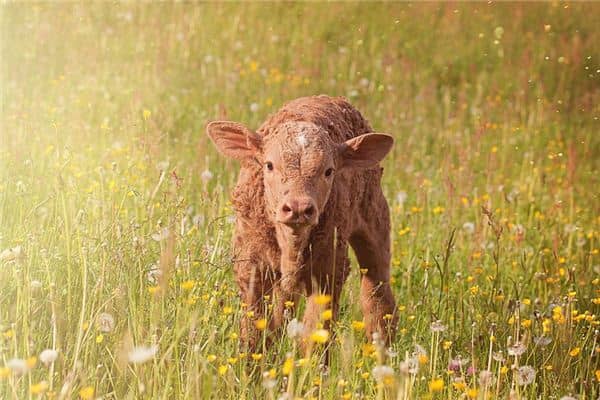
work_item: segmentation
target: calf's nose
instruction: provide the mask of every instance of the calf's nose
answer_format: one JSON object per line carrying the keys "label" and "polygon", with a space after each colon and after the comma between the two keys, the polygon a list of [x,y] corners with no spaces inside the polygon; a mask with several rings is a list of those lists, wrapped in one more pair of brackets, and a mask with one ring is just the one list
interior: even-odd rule
{"label": "calf's nose", "polygon": [[280,222],[290,225],[314,224],[316,221],[316,206],[313,200],[307,196],[302,198],[289,199],[283,202],[283,204],[280,208]]}

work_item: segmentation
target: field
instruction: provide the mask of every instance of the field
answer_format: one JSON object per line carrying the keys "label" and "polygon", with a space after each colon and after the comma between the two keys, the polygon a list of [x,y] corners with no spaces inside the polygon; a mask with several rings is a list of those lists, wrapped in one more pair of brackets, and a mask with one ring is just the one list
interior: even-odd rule
{"label": "field", "polygon": [[[496,399],[597,399],[600,394],[600,174],[600,3],[494,3],[170,4],[1,4],[0,222],[0,399],[291,399]],[[367,342],[358,300],[360,270],[356,262],[343,294],[341,316],[329,345],[332,362],[325,368],[318,334],[311,355],[300,354],[298,339],[284,335],[258,353],[246,354],[239,341],[239,320],[246,312],[232,277],[231,236],[234,218],[229,197],[237,176],[238,164],[219,156],[204,132],[207,121],[218,119],[240,121],[254,128],[289,99],[321,93],[346,96],[380,132],[392,133],[397,143],[384,162],[384,189],[392,210],[393,284],[400,319],[398,335],[391,348]]]}

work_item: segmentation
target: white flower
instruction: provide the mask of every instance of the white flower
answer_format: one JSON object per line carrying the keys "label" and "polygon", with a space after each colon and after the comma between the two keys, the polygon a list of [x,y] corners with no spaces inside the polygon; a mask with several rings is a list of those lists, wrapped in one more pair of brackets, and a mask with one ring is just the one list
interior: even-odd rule
{"label": "white flower", "polygon": [[147,272],[146,276],[149,283],[153,284],[157,284],[159,279],[163,275],[162,271],[156,264],[152,264],[149,271]]}
{"label": "white flower", "polygon": [[206,169],[201,173],[201,180],[206,183],[212,179],[213,178],[213,174],[210,170]]}
{"label": "white flower", "polygon": [[479,385],[483,387],[491,386],[493,383],[494,376],[492,372],[491,371],[483,370],[484,371],[480,371],[479,378]]}
{"label": "white flower", "polygon": [[132,349],[128,354],[128,359],[130,363],[138,364],[146,362],[154,358],[155,354],[157,353],[158,347],[155,345],[149,347],[145,346],[139,346]]}
{"label": "white flower", "polygon": [[28,372],[29,370],[26,360],[22,359],[14,358],[9,360],[8,360],[5,366],[11,370],[14,373],[18,375],[22,375]]}
{"label": "white flower", "polygon": [[47,366],[52,363],[57,359],[58,355],[58,351],[53,349],[45,349],[40,353],[39,358],[42,363]]}
{"label": "white flower", "polygon": [[23,258],[24,255],[22,251],[22,245],[21,247],[20,245],[13,248],[10,248],[5,250],[0,253],[0,261],[7,261],[5,262],[15,261]]}
{"label": "white flower", "polygon": [[164,161],[158,162],[156,168],[160,171],[164,171],[168,168],[170,163],[168,162],[170,161],[166,160]]}
{"label": "white flower", "polygon": [[552,342],[552,338],[547,336],[539,336],[541,337],[536,337],[534,338],[534,342],[537,346],[544,347],[551,343]]}
{"label": "white flower", "polygon": [[168,238],[170,233],[168,228],[164,228],[158,232],[151,235],[152,239],[156,241],[160,241]]}
{"label": "white flower", "polygon": [[36,290],[42,288],[43,284],[38,280],[32,280],[30,283],[30,287],[34,290]]}
{"label": "white flower", "polygon": [[447,328],[448,327],[444,325],[441,320],[438,320],[430,324],[432,325],[430,327],[430,328],[432,332],[442,332],[446,330]]}
{"label": "white flower", "polygon": [[405,191],[399,191],[397,194],[396,199],[399,204],[402,205],[406,202],[408,195]]}
{"label": "white flower", "polygon": [[373,368],[372,373],[372,374],[376,381],[381,382],[382,382],[387,378],[393,377],[394,373],[394,371],[392,367],[385,365],[378,365]]}
{"label": "white flower", "polygon": [[472,222],[465,222],[462,227],[467,233],[472,234],[474,233],[475,229],[475,224]]}
{"label": "white flower", "polygon": [[107,333],[111,332],[114,328],[115,326],[115,322],[114,318],[111,314],[107,313],[102,313],[98,315],[97,319],[97,323],[98,329],[102,332]]}
{"label": "white flower", "polygon": [[411,357],[401,362],[399,368],[400,372],[405,374],[409,374],[416,375],[419,371],[419,363],[417,358],[415,357]]}
{"label": "white flower", "polygon": [[250,111],[254,113],[258,111],[259,109],[259,104],[255,102],[254,102],[250,104]]}
{"label": "white flower", "polygon": [[287,326],[287,336],[293,339],[297,338],[303,335],[305,328],[303,323],[299,321],[295,318],[290,321],[289,322]]}
{"label": "white flower", "polygon": [[535,380],[536,372],[534,368],[528,365],[519,367],[516,373],[516,381],[517,385],[522,386],[529,385]]}

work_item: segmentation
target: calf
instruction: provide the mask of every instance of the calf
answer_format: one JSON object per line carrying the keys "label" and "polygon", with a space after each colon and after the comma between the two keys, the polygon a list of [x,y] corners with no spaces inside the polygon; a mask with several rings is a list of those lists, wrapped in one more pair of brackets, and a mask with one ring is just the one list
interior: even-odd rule
{"label": "calf", "polygon": [[[286,104],[255,132],[237,122],[217,121],[208,124],[207,133],[221,153],[242,162],[238,182],[233,192],[232,201],[237,216],[234,237],[234,269],[242,300],[250,311],[242,322],[242,338],[252,350],[256,345],[257,333],[252,319],[268,318],[270,330],[283,326],[287,308],[293,308],[302,293],[308,297],[303,323],[309,332],[319,324],[322,309],[319,294],[330,295],[333,320],[337,318],[341,290],[349,272],[348,243],[353,249],[362,270],[360,299],[369,338],[377,331],[389,343],[396,330],[395,304],[390,284],[390,224],[389,209],[380,184],[383,169],[378,164],[392,148],[393,138],[387,134],[374,133],[362,115],[342,97],[314,96],[296,99]],[[265,295],[272,300],[271,312],[263,304]],[[330,329],[331,320],[323,322],[325,329]]]}

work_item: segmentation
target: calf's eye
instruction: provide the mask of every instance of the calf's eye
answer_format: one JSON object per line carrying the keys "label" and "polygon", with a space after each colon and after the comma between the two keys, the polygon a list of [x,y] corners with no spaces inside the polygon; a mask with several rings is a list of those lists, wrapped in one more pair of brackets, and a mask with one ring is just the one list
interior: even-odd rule
{"label": "calf's eye", "polygon": [[270,162],[266,162],[265,165],[267,169],[267,170],[271,171],[273,170],[273,166],[272,162],[268,161]]}
{"label": "calf's eye", "polygon": [[327,177],[331,176],[333,172],[333,168],[328,168],[325,172],[325,176]]}

